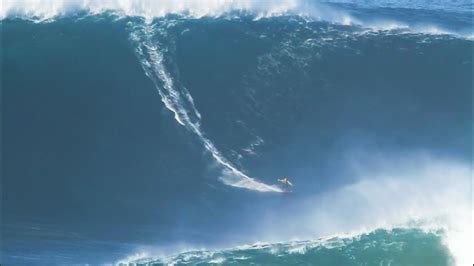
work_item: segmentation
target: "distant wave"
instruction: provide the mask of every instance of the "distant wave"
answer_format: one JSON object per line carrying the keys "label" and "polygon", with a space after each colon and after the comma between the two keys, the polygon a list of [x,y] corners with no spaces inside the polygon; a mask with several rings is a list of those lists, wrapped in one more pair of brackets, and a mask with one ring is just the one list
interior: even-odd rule
{"label": "distant wave", "polygon": [[400,8],[420,9],[445,10],[468,11],[472,11],[474,5],[472,1],[468,0],[451,1],[441,0],[327,0],[323,2],[334,3],[340,3],[353,4],[365,7],[377,7]]}
{"label": "distant wave", "polygon": [[153,35],[161,28],[155,29],[152,25],[146,24],[135,26],[131,35],[131,39],[136,46],[136,53],[147,76],[152,80],[160,95],[163,102],[168,109],[174,113],[174,117],[177,122],[196,135],[203,144],[205,148],[222,168],[222,175],[220,178],[224,183],[231,186],[263,192],[283,192],[282,188],[272,185],[268,185],[258,181],[250,177],[231,164],[220,152],[215,146],[212,141],[205,136],[200,124],[201,115],[194,105],[194,100],[186,88],[182,85],[177,85],[163,63],[164,59],[161,50],[165,49],[156,42],[152,41]]}

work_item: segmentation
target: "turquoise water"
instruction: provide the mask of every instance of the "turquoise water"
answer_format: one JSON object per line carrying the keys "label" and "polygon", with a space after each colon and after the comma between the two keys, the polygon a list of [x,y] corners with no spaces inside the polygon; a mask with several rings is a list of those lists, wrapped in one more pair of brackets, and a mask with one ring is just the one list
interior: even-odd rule
{"label": "turquoise water", "polygon": [[[322,265],[342,265],[393,266],[402,265],[407,266],[430,265],[439,266],[452,264],[453,260],[443,244],[439,235],[425,232],[415,229],[394,229],[389,231],[383,230],[377,230],[370,233],[348,238],[336,237],[314,241],[298,241],[274,244],[262,243],[231,249],[208,251],[196,251],[184,252],[171,257],[157,260],[149,259],[144,259],[133,262],[129,265]],[[119,265],[127,265],[125,262]]]}

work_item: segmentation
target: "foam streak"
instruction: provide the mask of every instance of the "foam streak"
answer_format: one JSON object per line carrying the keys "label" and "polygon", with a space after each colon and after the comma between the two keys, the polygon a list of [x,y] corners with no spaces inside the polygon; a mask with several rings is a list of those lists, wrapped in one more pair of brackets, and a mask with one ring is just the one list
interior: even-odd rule
{"label": "foam streak", "polygon": [[152,80],[160,95],[162,101],[169,110],[174,113],[174,117],[177,122],[196,135],[202,143],[205,148],[223,169],[220,180],[227,185],[242,188],[263,192],[283,192],[280,188],[262,183],[250,177],[231,164],[221,153],[215,146],[211,140],[206,137],[200,125],[201,115],[196,108],[190,93],[184,86],[177,86],[173,80],[170,74],[165,67],[163,55],[160,51],[160,47],[152,41],[152,37],[155,31],[151,25],[147,24],[136,27],[131,35],[131,39],[136,45],[136,53],[147,76]]}

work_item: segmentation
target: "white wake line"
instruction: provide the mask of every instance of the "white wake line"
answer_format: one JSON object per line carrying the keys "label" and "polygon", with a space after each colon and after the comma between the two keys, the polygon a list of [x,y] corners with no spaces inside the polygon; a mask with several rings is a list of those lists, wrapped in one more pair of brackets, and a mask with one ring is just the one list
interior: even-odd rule
{"label": "white wake line", "polygon": [[[201,115],[194,106],[194,102],[190,94],[185,87],[181,87],[181,91],[176,90],[171,76],[167,71],[163,63],[163,55],[159,52],[159,48],[150,40],[153,32],[151,27],[147,25],[142,27],[140,31],[136,32],[132,32],[131,39],[137,44],[136,53],[146,74],[153,82],[161,97],[162,101],[168,109],[174,113],[174,117],[177,122],[198,136],[207,151],[209,151],[218,164],[224,168],[223,173],[220,179],[224,184],[237,187],[263,192],[282,192],[284,191],[276,186],[266,184],[258,181],[239,170],[228,161],[205,135],[200,126],[200,121]],[[186,109],[186,105],[191,110]]]}

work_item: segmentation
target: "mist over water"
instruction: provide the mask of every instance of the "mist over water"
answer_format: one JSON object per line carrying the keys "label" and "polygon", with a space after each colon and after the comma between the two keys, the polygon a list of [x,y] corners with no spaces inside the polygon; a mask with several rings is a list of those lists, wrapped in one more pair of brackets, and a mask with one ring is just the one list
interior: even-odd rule
{"label": "mist over water", "polygon": [[[404,265],[408,263],[438,265],[463,265],[472,263],[472,31],[472,4],[461,2],[447,6],[440,3],[385,1],[337,1],[312,3],[308,1],[219,1],[154,4],[150,1],[57,1],[54,5],[41,1],[5,1],[0,11],[2,36],[2,231],[1,261],[8,264],[32,264],[36,265],[152,262],[168,264],[235,264],[284,265],[311,262],[331,265],[341,261],[348,265]],[[287,175],[295,186],[290,194],[276,179]]]}

